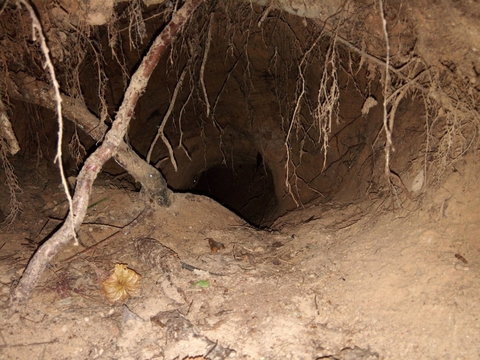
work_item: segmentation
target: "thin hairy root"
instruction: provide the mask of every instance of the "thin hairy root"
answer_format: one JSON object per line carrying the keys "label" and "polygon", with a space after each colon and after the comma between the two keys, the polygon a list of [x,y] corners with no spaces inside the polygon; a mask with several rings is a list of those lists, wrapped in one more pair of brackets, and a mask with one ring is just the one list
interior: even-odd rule
{"label": "thin hairy root", "polygon": [[157,133],[150,146],[147,155],[146,159],[147,163],[150,163],[153,150],[159,138],[161,138],[168,150],[171,162],[176,172],[178,169],[177,163],[174,154],[173,149],[169,141],[166,137],[164,131],[167,122],[175,106],[177,97],[179,92],[182,87],[185,77],[187,73],[188,65],[184,67],[184,68],[176,85],[168,108],[158,129]]}

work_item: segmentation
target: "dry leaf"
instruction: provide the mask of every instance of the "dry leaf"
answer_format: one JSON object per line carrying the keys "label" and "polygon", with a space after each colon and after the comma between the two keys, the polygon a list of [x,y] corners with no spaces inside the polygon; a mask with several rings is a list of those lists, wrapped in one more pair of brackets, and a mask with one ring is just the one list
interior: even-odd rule
{"label": "dry leaf", "polygon": [[103,293],[109,302],[113,303],[124,300],[129,297],[137,295],[140,288],[140,280],[141,276],[133,270],[128,268],[125,264],[116,264],[113,272],[107,279],[102,282]]}
{"label": "dry leaf", "polygon": [[225,249],[225,245],[223,243],[216,241],[211,238],[206,238],[208,241],[212,255],[220,251]]}
{"label": "dry leaf", "polygon": [[367,115],[372,107],[376,106],[378,103],[374,97],[370,96],[364,101],[364,103],[361,111],[362,115]]}

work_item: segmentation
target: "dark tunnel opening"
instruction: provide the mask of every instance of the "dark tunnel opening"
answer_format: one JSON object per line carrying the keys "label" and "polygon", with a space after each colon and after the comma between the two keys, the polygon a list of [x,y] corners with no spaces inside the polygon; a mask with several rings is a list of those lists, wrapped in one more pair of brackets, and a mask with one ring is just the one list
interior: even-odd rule
{"label": "dark tunnel opening", "polygon": [[261,227],[268,225],[268,222],[277,206],[274,183],[270,169],[264,165],[262,161],[257,158],[257,163],[241,163],[233,166],[229,166],[222,164],[213,166],[202,172],[191,191],[197,194],[204,195],[210,197],[237,214],[254,226]]}

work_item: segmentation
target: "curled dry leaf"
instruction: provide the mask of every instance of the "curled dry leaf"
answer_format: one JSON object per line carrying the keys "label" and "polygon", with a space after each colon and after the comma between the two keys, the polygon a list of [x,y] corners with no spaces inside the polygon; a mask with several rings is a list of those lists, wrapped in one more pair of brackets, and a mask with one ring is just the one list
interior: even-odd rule
{"label": "curled dry leaf", "polygon": [[102,282],[103,293],[109,302],[113,303],[124,300],[129,297],[137,295],[140,289],[140,280],[141,276],[136,272],[128,267],[124,264],[116,264],[113,272],[107,279]]}
{"label": "curled dry leaf", "polygon": [[212,254],[218,253],[220,251],[225,249],[225,245],[223,243],[216,241],[211,238],[206,238],[208,241],[210,248]]}
{"label": "curled dry leaf", "polygon": [[362,115],[366,115],[369,113],[370,109],[377,105],[378,103],[376,99],[371,96],[369,96],[364,102],[363,106],[361,111]]}

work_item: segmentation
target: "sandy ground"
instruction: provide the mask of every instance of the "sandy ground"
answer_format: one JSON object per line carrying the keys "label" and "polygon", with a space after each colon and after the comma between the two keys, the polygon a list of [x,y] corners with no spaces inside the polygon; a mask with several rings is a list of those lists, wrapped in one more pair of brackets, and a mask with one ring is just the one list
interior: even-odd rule
{"label": "sandy ground", "polygon": [[[480,211],[480,192],[476,176],[480,167],[474,157],[468,166],[460,164],[443,185],[415,202],[405,202],[402,209],[387,210],[388,198],[373,198],[351,203],[324,203],[310,204],[277,220],[271,231],[261,231],[248,226],[238,217],[208,198],[178,193],[171,208],[146,209],[138,194],[117,188],[105,181],[95,188],[88,215],[80,233],[81,247],[67,247],[48,269],[27,307],[14,312],[7,306],[8,295],[38,241],[60,224],[56,219],[66,210],[61,192],[53,186],[42,192],[33,185],[23,191],[38,208],[26,211],[14,229],[0,236],[0,299],[2,306],[0,321],[0,359],[345,359],[480,359]],[[142,275],[141,293],[122,304],[108,304],[99,286],[117,263],[124,263]],[[209,246],[209,239],[222,243],[225,248]]]}

